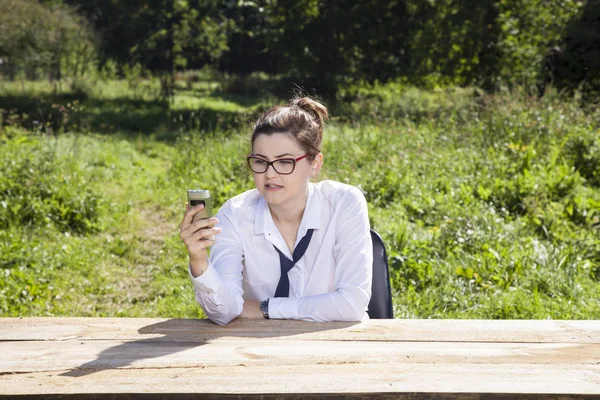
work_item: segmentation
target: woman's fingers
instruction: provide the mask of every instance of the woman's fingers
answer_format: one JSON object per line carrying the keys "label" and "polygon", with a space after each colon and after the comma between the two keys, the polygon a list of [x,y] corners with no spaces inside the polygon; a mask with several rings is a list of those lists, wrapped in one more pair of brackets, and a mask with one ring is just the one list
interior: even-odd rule
{"label": "woman's fingers", "polygon": [[215,227],[209,227],[211,228],[201,229],[195,232],[189,236],[189,240],[192,242],[200,241],[202,240],[206,240],[207,237],[216,235],[221,233],[221,228]]}
{"label": "woman's fingers", "polygon": [[180,234],[181,238],[188,247],[194,243],[200,241],[204,241],[211,238],[211,241],[214,241],[213,236],[219,234],[223,231],[218,227],[208,227],[210,228],[201,229],[195,232],[190,229],[185,231]]}
{"label": "woman's fingers", "polygon": [[207,218],[193,221],[194,215],[203,210],[205,205],[200,205],[192,207],[186,202],[186,212],[180,225],[180,237],[186,246],[191,259],[206,259],[206,249],[215,243],[214,237],[222,231],[220,227],[214,227],[220,221],[215,217]]}
{"label": "woman's fingers", "polygon": [[214,245],[215,243],[214,237],[205,238],[196,240],[190,240],[186,245],[190,256],[198,256],[206,253],[206,249]]}
{"label": "woman's fingers", "polygon": [[205,219],[201,219],[193,223],[192,224],[191,226],[194,231],[196,231],[203,228],[208,226],[212,227],[218,224],[219,220],[215,217]]}
{"label": "woman's fingers", "polygon": [[215,241],[213,240],[208,239],[204,240],[196,241],[188,246],[188,251],[191,256],[196,255],[196,254],[206,250],[210,246],[214,245]]}
{"label": "woman's fingers", "polygon": [[186,204],[186,212],[182,221],[180,225],[180,230],[183,230],[192,224],[193,218],[195,214],[204,209],[204,205],[202,204],[192,207],[187,202]]}
{"label": "woman's fingers", "polygon": [[208,227],[213,228],[219,221],[216,217],[212,217],[207,219],[202,219],[192,223],[180,229],[180,237],[183,239],[203,229]]}

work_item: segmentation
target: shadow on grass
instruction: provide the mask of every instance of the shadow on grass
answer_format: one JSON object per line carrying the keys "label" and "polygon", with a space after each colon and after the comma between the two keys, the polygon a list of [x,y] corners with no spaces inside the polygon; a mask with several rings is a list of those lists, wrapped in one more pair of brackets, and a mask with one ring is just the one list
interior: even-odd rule
{"label": "shadow on grass", "polygon": [[76,132],[92,132],[110,135],[116,133],[134,136],[142,135],[151,136],[158,140],[169,142],[174,141],[180,133],[188,131],[209,132],[231,131],[245,126],[252,118],[252,112],[218,110],[207,107],[170,109],[168,100],[144,100],[129,98],[105,99],[87,99],[68,94],[55,96],[49,95],[32,96],[27,94],[1,94],[0,98],[1,120],[2,124],[19,125],[31,130],[40,130],[57,133],[69,131]]}
{"label": "shadow on grass", "polygon": [[245,320],[235,320],[226,326],[218,326],[207,320],[177,319],[172,319],[142,327],[138,330],[138,334],[154,336],[150,338],[130,341],[105,349],[93,360],[60,375],[77,378],[89,375],[100,371],[123,368],[131,365],[140,360],[162,357],[181,352],[204,345],[215,339],[222,337],[232,337],[248,339],[267,338],[273,338],[347,328],[360,322],[313,323],[298,321],[292,324],[287,323],[283,326],[277,321],[259,320],[255,321]]}
{"label": "shadow on grass", "polygon": [[193,89],[185,89],[176,91],[178,94],[191,96],[199,98],[210,99],[218,101],[224,101],[234,103],[239,106],[246,108],[258,108],[265,105],[265,98],[273,98],[274,96],[263,93],[231,93],[225,92],[220,89],[204,90],[206,89],[191,88]]}

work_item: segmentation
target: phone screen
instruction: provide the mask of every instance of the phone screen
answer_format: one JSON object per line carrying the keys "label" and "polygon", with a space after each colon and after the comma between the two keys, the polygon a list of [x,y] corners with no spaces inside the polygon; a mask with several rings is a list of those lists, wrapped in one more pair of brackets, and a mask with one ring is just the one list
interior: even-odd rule
{"label": "phone screen", "polygon": [[202,204],[202,205],[206,206],[206,204],[205,200],[190,200],[189,202],[192,207]]}

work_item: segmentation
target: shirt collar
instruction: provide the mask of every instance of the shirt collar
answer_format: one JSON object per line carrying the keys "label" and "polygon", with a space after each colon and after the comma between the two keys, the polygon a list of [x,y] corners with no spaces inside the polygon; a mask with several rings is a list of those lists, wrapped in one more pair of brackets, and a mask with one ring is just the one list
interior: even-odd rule
{"label": "shirt collar", "polygon": [[267,219],[270,215],[267,204],[263,196],[261,194],[257,205],[255,217],[255,221],[254,234],[258,235],[259,234],[264,234],[266,231],[266,227],[268,222]]}
{"label": "shirt collar", "polygon": [[307,204],[305,210],[299,229],[299,236],[303,237],[308,229],[321,229],[321,205],[319,193],[316,191],[315,184],[309,183],[308,187],[308,191]]}
{"label": "shirt collar", "polygon": [[[313,183],[308,183],[308,189],[307,204],[299,228],[298,235],[300,240],[305,235],[308,229],[321,229],[321,206],[320,197]],[[274,223],[267,204],[263,196],[260,196],[257,208],[255,222],[254,234],[265,234],[277,231],[277,229]]]}

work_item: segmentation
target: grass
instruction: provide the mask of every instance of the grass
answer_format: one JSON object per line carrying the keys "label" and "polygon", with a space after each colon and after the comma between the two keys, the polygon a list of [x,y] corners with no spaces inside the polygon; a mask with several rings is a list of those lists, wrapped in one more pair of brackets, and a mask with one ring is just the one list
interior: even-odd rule
{"label": "grass", "polygon": [[[391,85],[359,88],[342,93],[332,108],[336,117],[328,126],[324,144],[325,166],[320,179],[335,179],[361,187],[368,201],[372,226],[382,235],[388,248],[396,318],[518,318],[591,319],[600,316],[600,113],[552,92],[539,100],[518,92],[485,95],[474,89],[422,90]],[[256,98],[218,95],[212,86],[198,83],[190,89],[180,88],[170,107],[122,81],[87,87],[85,96],[68,91],[54,98],[50,86],[36,83],[5,85],[0,94],[0,104],[11,104],[4,113],[0,145],[0,316],[66,315],[79,316],[202,317],[187,276],[185,248],[177,236],[187,187],[210,188],[217,207],[230,197],[253,186],[243,160],[248,148],[244,129],[252,116],[267,102]],[[33,123],[35,110],[57,103],[52,119]]]}

